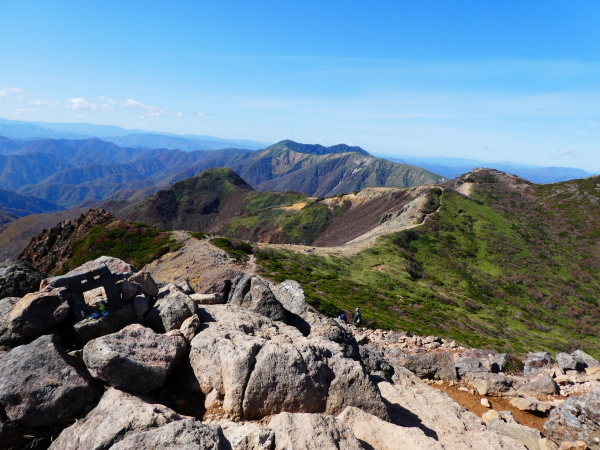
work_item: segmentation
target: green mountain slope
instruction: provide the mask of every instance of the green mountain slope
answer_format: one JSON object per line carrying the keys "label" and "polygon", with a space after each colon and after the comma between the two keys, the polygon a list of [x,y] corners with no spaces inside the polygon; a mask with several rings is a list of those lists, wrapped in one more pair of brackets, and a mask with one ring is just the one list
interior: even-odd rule
{"label": "green mountain slope", "polygon": [[[303,283],[311,302],[322,310],[334,314],[339,310],[362,306],[365,317],[376,326],[405,329],[424,334],[436,334],[454,338],[468,344],[505,350],[570,350],[581,348],[600,357],[600,313],[597,293],[600,288],[597,227],[599,211],[596,205],[598,177],[541,187],[495,171],[479,171],[447,187],[441,196],[441,206],[422,226],[380,238],[375,246],[349,258],[317,256],[273,249],[262,249],[258,254],[259,263],[264,269],[264,274],[276,280],[295,279]],[[465,179],[474,182],[470,198],[450,189],[459,187]]]}

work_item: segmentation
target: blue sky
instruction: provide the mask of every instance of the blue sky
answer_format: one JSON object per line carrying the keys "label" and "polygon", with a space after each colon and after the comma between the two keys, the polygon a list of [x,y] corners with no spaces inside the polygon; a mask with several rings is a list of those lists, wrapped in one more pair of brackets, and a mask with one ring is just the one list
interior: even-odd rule
{"label": "blue sky", "polygon": [[61,1],[1,0],[0,11],[0,116],[11,119],[59,122],[84,122],[177,133],[207,134],[225,138],[243,138],[272,142],[287,138],[309,143],[358,145],[374,153],[471,158],[489,161],[577,167],[600,173],[600,1],[463,1],[459,0],[385,1],[175,1]]}

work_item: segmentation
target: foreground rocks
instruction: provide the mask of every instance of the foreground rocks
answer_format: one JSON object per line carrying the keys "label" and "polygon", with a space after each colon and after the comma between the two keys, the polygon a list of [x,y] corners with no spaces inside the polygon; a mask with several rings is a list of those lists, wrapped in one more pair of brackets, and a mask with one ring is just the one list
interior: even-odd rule
{"label": "foreground rocks", "polygon": [[0,402],[8,418],[15,423],[32,427],[54,423],[64,419],[82,410],[94,400],[98,393],[91,383],[76,367],[74,362],[66,353],[55,336],[42,336],[31,344],[15,347],[2,361],[0,367]]}
{"label": "foreground rocks", "polygon": [[[440,338],[358,329],[322,315],[306,303],[301,285],[290,280],[275,286],[256,276],[232,272],[227,278],[213,281],[211,290],[196,295],[185,280],[158,286],[147,272],[138,272],[123,261],[102,257],[60,277],[44,280],[38,293],[0,299],[0,333],[8,347],[0,347],[0,450],[16,447],[67,449],[153,449],[158,448],[256,450],[341,448],[348,449],[532,449],[578,439],[595,443],[598,405],[597,393],[561,404],[531,398],[531,393],[562,391],[566,381],[560,377],[591,379],[598,370],[595,360],[582,352],[559,357],[555,365],[547,358],[533,358],[526,375],[515,376],[500,371],[511,363],[506,356],[466,348]],[[461,383],[481,395],[510,396],[520,408],[540,414],[552,410],[546,442],[539,432],[516,423],[508,413],[491,411],[486,423],[426,383]]]}

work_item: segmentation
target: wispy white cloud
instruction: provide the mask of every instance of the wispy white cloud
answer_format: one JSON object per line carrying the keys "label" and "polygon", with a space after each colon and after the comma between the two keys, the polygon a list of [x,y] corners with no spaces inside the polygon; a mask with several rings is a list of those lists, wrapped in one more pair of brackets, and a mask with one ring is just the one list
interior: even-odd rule
{"label": "wispy white cloud", "polygon": [[100,96],[99,98],[102,100],[107,102],[112,105],[117,105],[118,103],[118,101],[111,98],[107,98],[107,97]]}
{"label": "wispy white cloud", "polygon": [[37,100],[33,100],[28,103],[28,106],[44,106],[55,107],[59,106],[59,103],[58,102],[48,101]]}
{"label": "wispy white cloud", "polygon": [[74,119],[79,120],[85,119],[85,116],[81,115],[72,115],[67,117],[70,119]]}
{"label": "wispy white cloud", "polygon": [[121,102],[120,105],[125,108],[136,108],[141,111],[140,118],[154,117],[173,116],[174,114],[164,109],[154,106],[145,104],[135,100],[131,99],[127,99],[125,102]]}
{"label": "wispy white cloud", "polygon": [[205,117],[206,115],[206,113],[204,112],[198,112],[197,111],[196,116],[201,117]]}
{"label": "wispy white cloud", "polygon": [[555,157],[558,158],[572,157],[576,157],[577,155],[578,154],[574,151],[569,149],[562,149],[557,152]]}
{"label": "wispy white cloud", "polygon": [[83,98],[72,98],[67,100],[66,104],[66,108],[71,109],[77,110],[98,111],[111,111],[116,109],[112,104],[104,103],[100,104],[88,101]]}
{"label": "wispy white cloud", "polygon": [[23,92],[21,88],[14,87],[10,86],[0,86],[0,99],[3,99],[8,97],[11,95],[15,95],[16,98],[21,99],[23,98]]}
{"label": "wispy white cloud", "polygon": [[180,111],[176,113],[176,117],[183,117],[184,115],[185,114],[181,111]]}
{"label": "wispy white cloud", "polygon": [[40,110],[27,108],[20,108],[15,111],[17,115],[22,116],[27,116],[31,113],[38,112],[40,112]]}

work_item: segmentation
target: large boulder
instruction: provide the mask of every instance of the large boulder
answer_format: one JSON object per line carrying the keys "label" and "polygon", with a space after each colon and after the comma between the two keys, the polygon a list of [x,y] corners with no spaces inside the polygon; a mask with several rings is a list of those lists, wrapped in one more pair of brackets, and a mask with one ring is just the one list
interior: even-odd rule
{"label": "large boulder", "polygon": [[560,393],[560,388],[552,378],[548,375],[544,374],[539,375],[534,377],[529,378],[527,382],[523,385],[517,389],[519,393],[533,396],[537,397],[547,395],[552,395]]}
{"label": "large boulder", "polygon": [[166,378],[185,354],[187,347],[185,339],[180,336],[172,336],[157,334],[150,329],[137,324],[133,324],[116,333],[95,339],[87,343],[83,350],[83,358],[91,375],[100,379],[111,386],[122,388],[136,393],[147,393],[162,386]]}
{"label": "large boulder", "polygon": [[281,321],[285,323],[287,319],[284,308],[264,281],[253,275],[244,274],[239,276],[233,283],[235,286],[229,296],[228,304],[247,309],[266,316],[273,320]]}
{"label": "large boulder", "polygon": [[420,378],[446,380],[458,380],[453,354],[447,351],[435,353],[423,353],[411,355],[401,355],[397,358],[393,359],[391,362],[397,365],[405,368],[412,372]]}
{"label": "large boulder", "polygon": [[306,336],[313,338],[320,337],[337,343],[341,345],[346,356],[356,359],[360,358],[358,345],[350,329],[334,319],[324,316],[306,302],[304,291],[301,286],[297,281],[287,280],[279,284],[270,286],[270,288],[284,308],[286,312],[288,323],[301,331]]}
{"label": "large boulder", "polygon": [[68,276],[72,275],[81,274],[92,271],[94,271],[106,266],[112,274],[117,276],[122,279],[130,276],[137,271],[133,266],[118,258],[107,256],[102,256],[94,260],[89,261],[74,269],[67,273]]}
{"label": "large boulder", "polygon": [[104,395],[96,407],[83,418],[64,430],[49,448],[56,450],[104,450],[109,448],[125,438],[130,434],[157,428],[182,419],[177,413],[163,405],[155,402],[150,398],[139,395],[133,395],[111,387]]}
{"label": "large boulder", "polygon": [[129,450],[133,449],[140,450],[170,449],[173,448],[179,450],[222,450],[222,440],[219,426],[203,424],[200,420],[192,418],[184,418],[186,419],[171,422],[158,428],[128,434],[125,438],[109,448],[112,450]]}
{"label": "large boulder", "polygon": [[396,371],[393,378],[395,384],[384,382],[378,384],[382,396],[388,405],[392,423],[402,426],[418,428],[428,436],[437,440],[448,450],[484,449],[489,450],[512,449],[525,450],[525,446],[514,440],[487,429],[482,423],[480,418],[467,410],[442,392],[426,384],[406,369],[399,367],[395,367]]}
{"label": "large boulder", "polygon": [[355,407],[347,407],[341,414],[337,416],[338,421],[348,426],[352,432],[361,442],[366,443],[373,449],[384,450],[444,450],[444,447],[435,439],[426,435],[423,431],[415,427],[402,427],[382,420]]}
{"label": "large boulder", "polygon": [[249,311],[224,305],[200,307],[199,312],[204,322],[203,328],[192,341],[190,357],[192,367],[203,392],[207,394],[214,392],[223,397],[222,406],[225,412],[233,417],[259,418],[284,411],[337,414],[350,405],[360,407],[381,417],[386,417],[386,411],[379,394],[359,361],[345,357],[341,347],[330,340],[304,338],[300,332],[294,328]]}
{"label": "large boulder", "polygon": [[163,333],[179,328],[185,320],[195,314],[196,310],[196,304],[188,295],[183,293],[174,284],[170,283],[160,291],[157,302],[155,304],[146,315],[145,323],[155,331]]}
{"label": "large boulder", "polygon": [[456,362],[456,366],[458,374],[461,378],[468,377],[470,373],[488,372],[488,370],[484,367],[482,363],[479,359],[472,357],[460,357]]}
{"label": "large boulder", "polygon": [[571,397],[559,406],[551,411],[550,415],[544,426],[548,432],[548,436],[556,443],[559,444],[564,441],[576,441],[581,440],[589,444],[591,449],[600,449],[600,388],[597,388],[586,394]]}
{"label": "large boulder", "polygon": [[60,288],[51,290],[27,294],[18,302],[14,305],[7,318],[7,325],[10,332],[25,336],[31,336],[38,335],[61,322],[66,318],[69,311],[69,304],[63,300],[61,294],[64,288]]}
{"label": "large boulder", "polygon": [[275,450],[286,450],[290,449],[301,450],[340,449],[349,450],[363,450],[364,448],[348,427],[348,426],[338,421],[333,417],[321,414],[310,414],[281,412],[269,422],[269,427],[275,434]]}
{"label": "large boulder", "polygon": [[581,350],[575,350],[571,355],[574,359],[576,363],[576,370],[582,370],[588,367],[600,367],[600,362],[595,359],[591,356]]}
{"label": "large boulder", "polygon": [[38,291],[41,281],[48,277],[48,275],[40,271],[25,261],[13,260],[10,259],[0,263],[0,299],[7,297],[22,297],[29,293]]}
{"label": "large boulder", "polygon": [[2,360],[0,368],[0,402],[10,420],[27,426],[40,426],[58,422],[82,410],[96,398],[97,392],[90,382],[84,377],[64,350],[55,335],[47,335],[39,338],[30,344],[16,347]]}

